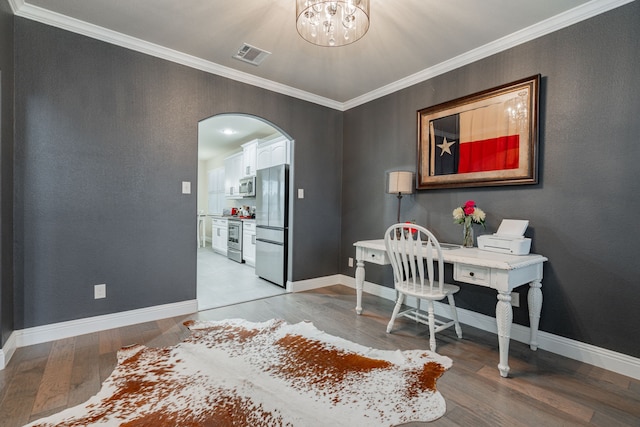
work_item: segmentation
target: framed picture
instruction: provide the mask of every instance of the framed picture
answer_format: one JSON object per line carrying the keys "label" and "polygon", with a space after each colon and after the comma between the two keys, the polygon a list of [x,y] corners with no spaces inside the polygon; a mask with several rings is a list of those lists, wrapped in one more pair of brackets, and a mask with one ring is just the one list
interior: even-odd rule
{"label": "framed picture", "polygon": [[431,107],[418,111],[418,142],[417,189],[533,184],[537,183],[538,115],[538,103],[540,76],[536,75],[528,78]]}

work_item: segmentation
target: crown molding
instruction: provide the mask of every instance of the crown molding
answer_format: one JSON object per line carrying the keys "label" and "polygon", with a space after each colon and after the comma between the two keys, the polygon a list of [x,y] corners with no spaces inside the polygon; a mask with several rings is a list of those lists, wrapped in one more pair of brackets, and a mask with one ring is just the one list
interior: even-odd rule
{"label": "crown molding", "polygon": [[8,2],[11,8],[14,15],[17,15],[18,10],[21,5],[24,5],[24,2],[21,0],[8,0]]}
{"label": "crown molding", "polygon": [[594,0],[579,6],[529,27],[511,34],[431,67],[347,101],[341,102],[239,71],[190,55],[132,37],[26,3],[22,0],[8,0],[15,15],[126,48],[227,78],[337,110],[345,111],[474,62],[545,35],[632,2],[633,0]]}
{"label": "crown molding", "polygon": [[513,33],[489,43],[402,79],[350,100],[343,104],[343,111],[350,109],[440,75],[535,39],[616,8],[631,2],[635,0],[594,0],[531,26]]}
{"label": "crown molding", "polygon": [[15,15],[102,41],[173,62],[206,72],[265,89],[338,110],[342,110],[342,103],[279,83],[236,70],[190,55],[117,32],[45,9],[25,3],[24,0],[9,0]]}

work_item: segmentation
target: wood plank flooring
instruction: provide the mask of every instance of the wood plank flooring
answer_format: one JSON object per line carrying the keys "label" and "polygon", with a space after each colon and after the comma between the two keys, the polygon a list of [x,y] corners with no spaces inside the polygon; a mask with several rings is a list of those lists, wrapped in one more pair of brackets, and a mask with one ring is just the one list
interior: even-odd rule
{"label": "wood plank flooring", "polygon": [[[367,294],[363,294],[365,310],[361,316],[355,315],[355,292],[347,287],[337,285],[317,290],[294,294],[287,294],[201,312],[194,315],[151,322],[61,340],[18,349],[6,369],[0,372],[0,426],[5,427],[19,426],[83,402],[96,393],[116,365],[116,351],[122,346],[139,343],[154,347],[169,346],[177,343],[189,333],[181,323],[187,319],[218,320],[229,318],[242,318],[257,322],[278,317],[292,323],[309,320],[322,330],[367,346],[383,349],[397,349],[428,348],[428,332],[426,326],[413,323],[407,319],[398,319],[393,334],[386,334],[385,330],[392,308],[392,302]],[[493,335],[463,324],[463,339],[459,341],[451,329],[437,335],[438,353],[451,357],[454,366],[439,379],[438,386],[448,405],[445,416],[428,425],[439,426],[640,426],[640,381],[568,359],[542,350],[534,352],[522,343],[512,342],[510,350],[510,379],[501,378],[497,370],[498,356],[497,338]]]}

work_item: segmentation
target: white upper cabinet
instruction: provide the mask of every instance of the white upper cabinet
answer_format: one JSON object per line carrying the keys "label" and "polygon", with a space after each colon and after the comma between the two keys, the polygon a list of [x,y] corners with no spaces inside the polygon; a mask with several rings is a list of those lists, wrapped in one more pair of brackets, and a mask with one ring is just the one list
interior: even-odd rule
{"label": "white upper cabinet", "polygon": [[231,198],[240,198],[239,189],[239,181],[244,176],[242,172],[243,158],[243,153],[241,152],[228,157],[224,160],[225,172],[225,196]]}
{"label": "white upper cabinet", "polygon": [[257,169],[263,169],[278,165],[290,163],[289,142],[285,137],[282,136],[272,140],[260,141],[257,148]]}
{"label": "white upper cabinet", "polygon": [[257,160],[257,156],[258,140],[256,139],[243,144],[242,143],[243,155],[243,165],[242,172],[244,177],[254,176],[256,174]]}
{"label": "white upper cabinet", "polygon": [[220,167],[215,169],[208,171],[208,213],[211,214],[221,215],[224,207],[225,207],[225,178],[224,167]]}

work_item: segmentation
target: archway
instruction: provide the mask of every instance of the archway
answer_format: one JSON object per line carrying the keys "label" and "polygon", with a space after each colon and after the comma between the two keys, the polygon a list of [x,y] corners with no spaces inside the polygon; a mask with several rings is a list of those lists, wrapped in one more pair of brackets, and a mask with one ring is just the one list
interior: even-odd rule
{"label": "archway", "polygon": [[[272,141],[286,139],[292,153],[292,140],[286,133],[271,123],[257,116],[235,113],[226,113],[213,116],[198,122],[198,188],[197,201],[198,217],[204,224],[198,224],[199,234],[204,228],[204,236],[200,235],[204,244],[199,244],[197,263],[197,296],[199,309],[203,310],[281,294],[287,290],[257,276],[254,269],[256,259],[250,256],[255,247],[255,221],[248,217],[256,210],[256,196],[247,195],[239,196],[229,185],[238,181],[234,172],[240,161],[251,155],[251,148],[270,144]],[[234,215],[246,217],[241,220],[244,229],[240,240],[244,243],[241,262],[229,260],[227,243],[230,234],[234,237],[237,230],[229,225],[239,223]],[[243,180],[255,173],[256,163],[252,170],[250,165],[238,172]],[[288,163],[292,163],[293,155],[288,155]],[[285,261],[291,258],[288,253],[284,255]],[[291,176],[294,165],[290,164]],[[292,194],[288,197],[293,202]]]}

